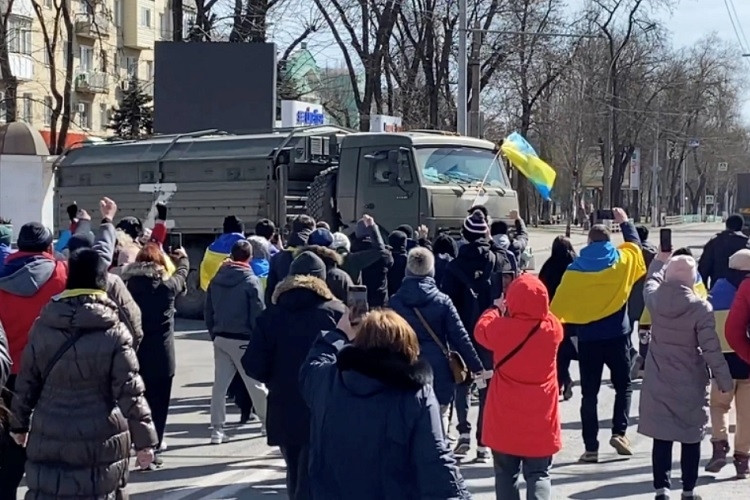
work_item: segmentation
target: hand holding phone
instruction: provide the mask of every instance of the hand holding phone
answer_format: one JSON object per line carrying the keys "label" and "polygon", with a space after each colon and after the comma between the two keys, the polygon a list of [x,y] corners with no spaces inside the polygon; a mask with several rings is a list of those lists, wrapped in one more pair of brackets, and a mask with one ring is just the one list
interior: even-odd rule
{"label": "hand holding phone", "polygon": [[369,306],[367,298],[367,287],[360,285],[354,285],[349,287],[347,299],[347,304],[349,311],[349,320],[352,326],[356,327],[369,310]]}
{"label": "hand holding phone", "polygon": [[661,252],[667,253],[668,252],[672,252],[672,232],[670,228],[662,228],[660,231],[660,248]]}

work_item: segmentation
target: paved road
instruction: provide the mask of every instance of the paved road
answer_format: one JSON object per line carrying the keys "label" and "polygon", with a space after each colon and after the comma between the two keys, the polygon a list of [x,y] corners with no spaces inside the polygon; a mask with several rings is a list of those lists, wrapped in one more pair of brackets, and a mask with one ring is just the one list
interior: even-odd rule
{"label": "paved road", "polygon": [[[210,342],[201,322],[179,322],[176,344],[178,367],[167,431],[168,450],[164,455],[165,467],[159,471],[146,473],[133,472],[129,489],[132,499],[153,500],[235,499],[250,500],[271,497],[285,498],[283,461],[275,450],[268,448],[260,435],[259,424],[253,423],[232,429],[232,442],[212,447],[209,443],[209,403],[213,366]],[[607,429],[614,396],[614,391],[605,385],[600,395],[602,462],[593,466],[575,463],[583,450],[579,417],[580,393],[576,392],[573,399],[562,404],[563,436],[564,448],[555,458],[553,473],[553,499],[653,499],[651,491],[650,440],[637,435],[634,428],[629,431],[636,453],[630,460],[622,460],[606,446],[609,436]],[[731,479],[732,466],[714,479],[702,472],[699,487],[705,498],[727,500],[748,498],[750,482],[738,482]],[[476,499],[486,500],[494,498],[492,470],[490,466],[467,463],[461,468]],[[700,224],[674,229],[675,246],[700,246],[720,226]],[[545,248],[556,234],[553,228],[532,231],[531,244],[543,256],[539,266],[548,252]],[[639,393],[637,385],[633,397],[631,425],[637,425]],[[585,234],[573,234],[575,244],[585,244]],[[240,417],[233,406],[228,419],[236,421]],[[703,449],[704,460],[709,454],[709,443],[705,441]],[[573,375],[577,379],[577,366],[574,362]],[[675,476],[680,477],[676,463]],[[654,239],[658,241],[658,230]]]}

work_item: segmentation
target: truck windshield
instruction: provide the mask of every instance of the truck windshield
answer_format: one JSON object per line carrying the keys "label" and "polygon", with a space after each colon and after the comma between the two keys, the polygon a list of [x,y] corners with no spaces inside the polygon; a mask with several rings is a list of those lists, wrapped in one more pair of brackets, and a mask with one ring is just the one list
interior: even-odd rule
{"label": "truck windshield", "polygon": [[425,184],[443,184],[454,183],[464,185],[479,185],[484,180],[487,187],[509,188],[509,184],[505,173],[495,153],[490,150],[476,148],[447,146],[449,147],[427,147],[415,149],[415,158]]}

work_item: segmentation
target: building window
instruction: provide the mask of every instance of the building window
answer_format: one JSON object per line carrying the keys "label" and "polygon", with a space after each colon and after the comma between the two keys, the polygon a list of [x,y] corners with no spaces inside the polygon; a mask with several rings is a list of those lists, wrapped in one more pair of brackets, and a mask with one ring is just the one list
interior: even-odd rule
{"label": "building window", "polygon": [[31,38],[32,34],[32,24],[31,20],[21,19],[13,17],[9,20],[8,33],[8,48],[9,52],[30,55],[32,50]]}
{"label": "building window", "polygon": [[49,66],[50,64],[49,54],[46,48],[46,47],[42,49],[43,55],[43,63],[45,66]]}
{"label": "building window", "polygon": [[140,13],[140,23],[141,27],[152,28],[152,22],[151,17],[152,11],[150,8],[142,7]]}
{"label": "building window", "polygon": [[100,53],[100,71],[106,73],[108,70],[108,55],[106,51],[102,50]]}
{"label": "building window", "polygon": [[33,122],[33,98],[32,94],[28,93],[23,93],[22,114],[22,119],[26,122],[30,124]]}
{"label": "building window", "polygon": [[137,57],[130,56],[126,58],[126,69],[128,78],[138,78],[138,61]]}
{"label": "building window", "polygon": [[45,96],[44,101],[44,126],[51,126],[52,114],[52,106],[53,108],[52,99],[50,96]]}
{"label": "building window", "polygon": [[90,0],[81,0],[79,6],[80,4],[80,8],[79,12],[82,14],[89,14],[89,15],[93,14],[94,8]]}
{"label": "building window", "polygon": [[185,14],[183,20],[183,38],[187,38],[195,25],[195,21],[196,19],[195,15],[191,14]]}
{"label": "building window", "polygon": [[44,0],[44,6],[49,9],[51,9],[53,6],[53,0]]}
{"label": "building window", "polygon": [[93,58],[94,54],[93,47],[85,46],[81,45],[80,48],[80,72],[88,72],[92,70],[94,66]]}
{"label": "building window", "polygon": [[153,62],[154,61],[145,61],[146,76],[145,79],[149,82],[153,81],[154,76],[153,67],[154,69]]}
{"label": "building window", "polygon": [[90,103],[83,102],[79,102],[78,105],[79,125],[84,129],[91,129],[91,112],[90,114],[91,107]]}
{"label": "building window", "polygon": [[171,35],[169,25],[171,18],[165,13],[159,13],[158,22],[158,26],[161,39],[166,40],[171,39]]}
{"label": "building window", "polygon": [[110,122],[109,110],[106,103],[100,103],[100,128],[103,130],[107,130]]}
{"label": "building window", "polygon": [[114,22],[117,27],[121,27],[122,23],[123,13],[123,0],[115,0],[114,7]]}

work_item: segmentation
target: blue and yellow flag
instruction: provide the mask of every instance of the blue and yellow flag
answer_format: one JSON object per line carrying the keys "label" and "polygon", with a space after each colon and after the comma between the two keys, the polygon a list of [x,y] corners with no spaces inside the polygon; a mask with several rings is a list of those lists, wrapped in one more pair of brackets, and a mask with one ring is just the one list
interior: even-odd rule
{"label": "blue and yellow flag", "polygon": [[[640,245],[627,242],[616,248],[609,242],[595,242],[582,249],[580,254],[565,272],[550,307],[552,313],[564,323],[582,325],[591,323],[612,315],[624,307],[627,302],[634,283],[647,272]],[[581,302],[585,299],[585,305]]]}
{"label": "blue and yellow flag", "polygon": [[556,172],[545,162],[538,157],[537,153],[521,134],[514,132],[505,139],[501,147],[501,150],[515,168],[531,181],[544,199],[549,200],[551,191],[556,177]]}
{"label": "blue and yellow flag", "polygon": [[244,235],[237,233],[227,233],[220,236],[207,248],[200,266],[200,285],[202,290],[207,291],[210,282],[216,274],[222,264],[229,256],[232,246],[239,240],[244,239]]}
{"label": "blue and yellow flag", "polygon": [[725,279],[719,279],[712,288],[708,299],[714,309],[715,327],[721,344],[722,352],[726,353],[730,353],[734,352],[726,339],[725,328],[726,319],[737,290],[730,282]]}

